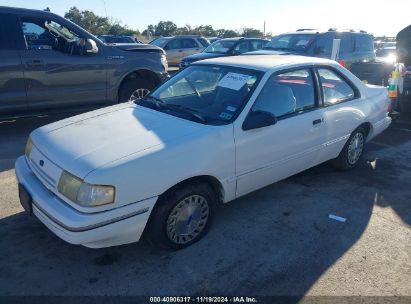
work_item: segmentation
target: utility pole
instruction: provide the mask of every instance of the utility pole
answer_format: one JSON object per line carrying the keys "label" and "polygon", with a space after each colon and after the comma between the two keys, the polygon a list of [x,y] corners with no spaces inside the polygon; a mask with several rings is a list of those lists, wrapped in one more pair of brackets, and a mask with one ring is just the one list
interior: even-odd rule
{"label": "utility pole", "polygon": [[266,21],[264,21],[264,28],[263,32],[264,34],[264,38],[266,35]]}

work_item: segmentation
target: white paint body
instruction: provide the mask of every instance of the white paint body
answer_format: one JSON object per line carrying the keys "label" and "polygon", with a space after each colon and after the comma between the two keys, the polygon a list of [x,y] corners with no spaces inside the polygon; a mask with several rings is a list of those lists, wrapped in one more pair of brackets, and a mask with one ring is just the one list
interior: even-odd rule
{"label": "white paint body", "polygon": [[[233,123],[222,126],[204,125],[129,103],[122,104],[87,113],[47,125],[36,130],[31,135],[34,145],[28,160],[23,156],[16,161],[16,176],[33,198],[33,213],[53,232],[68,242],[96,248],[111,246],[138,241],[143,232],[151,211],[160,195],[178,183],[189,178],[206,175],[216,178],[222,186],[224,203],[338,156],[353,130],[365,122],[371,124],[368,140],[379,134],[390,125],[391,120],[387,115],[388,98],[386,88],[365,85],[348,71],[331,61],[317,58],[290,56],[239,56],[206,60],[197,64],[216,64],[262,70],[265,74],[244,109]],[[357,99],[280,120],[272,126],[246,131],[242,130],[242,124],[265,83],[273,73],[289,68],[324,64],[339,70],[359,89],[361,97]],[[57,191],[57,184],[63,169],[91,184],[115,185],[116,193],[114,204],[90,208],[82,207],[70,201]],[[323,123],[313,127],[312,121],[323,118]],[[36,164],[41,158],[45,165],[40,169]]]}

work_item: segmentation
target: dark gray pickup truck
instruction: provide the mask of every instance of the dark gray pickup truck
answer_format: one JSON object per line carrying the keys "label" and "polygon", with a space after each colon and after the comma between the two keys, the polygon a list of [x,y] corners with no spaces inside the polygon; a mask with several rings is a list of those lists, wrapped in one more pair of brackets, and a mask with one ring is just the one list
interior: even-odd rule
{"label": "dark gray pickup truck", "polygon": [[6,7],[0,7],[0,118],[42,114],[46,112],[61,112],[73,109],[80,111],[140,98],[168,77],[167,70],[167,63],[164,51],[156,46],[140,44],[107,45],[91,34],[68,20],[50,12]]}

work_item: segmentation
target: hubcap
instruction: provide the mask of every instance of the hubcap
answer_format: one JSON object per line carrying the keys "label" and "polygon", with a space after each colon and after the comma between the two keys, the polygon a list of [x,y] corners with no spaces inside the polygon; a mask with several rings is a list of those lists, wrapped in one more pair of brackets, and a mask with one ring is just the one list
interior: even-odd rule
{"label": "hubcap", "polygon": [[362,133],[356,133],[352,138],[349,144],[348,149],[348,162],[350,165],[354,165],[359,159],[362,153],[363,149],[364,142],[364,138]]}
{"label": "hubcap", "polygon": [[143,88],[139,88],[133,92],[132,93],[129,99],[129,101],[135,101],[141,99],[150,93],[151,92],[147,89]]}
{"label": "hubcap", "polygon": [[205,228],[209,215],[209,208],[207,200],[203,196],[197,195],[191,195],[179,202],[172,210],[167,220],[167,227],[166,225],[168,239],[177,244],[185,244],[196,238]]}

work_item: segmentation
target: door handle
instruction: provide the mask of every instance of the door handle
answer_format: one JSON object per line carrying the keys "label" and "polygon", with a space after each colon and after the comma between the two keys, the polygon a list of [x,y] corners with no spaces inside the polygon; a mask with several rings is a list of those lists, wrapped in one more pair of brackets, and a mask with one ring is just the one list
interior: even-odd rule
{"label": "door handle", "polygon": [[321,124],[324,120],[322,119],[317,119],[313,121],[312,124],[315,125]]}
{"label": "door handle", "polygon": [[27,63],[26,64],[29,66],[39,66],[44,65],[44,62],[41,60],[29,60],[25,62]]}
{"label": "door handle", "polygon": [[180,53],[184,51],[180,50],[177,52],[181,52]]}

